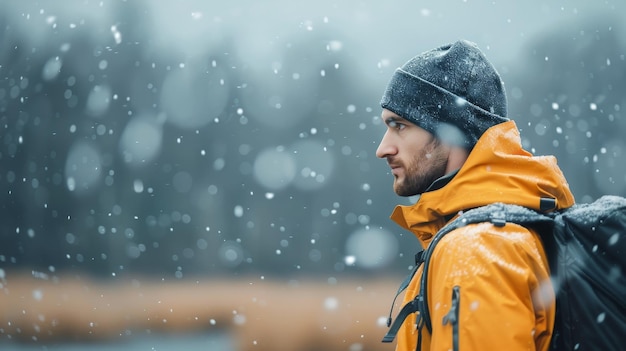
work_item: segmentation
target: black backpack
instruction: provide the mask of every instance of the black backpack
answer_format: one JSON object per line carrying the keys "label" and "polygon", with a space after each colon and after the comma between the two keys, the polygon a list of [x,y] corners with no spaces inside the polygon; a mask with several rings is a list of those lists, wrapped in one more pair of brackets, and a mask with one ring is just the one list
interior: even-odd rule
{"label": "black backpack", "polygon": [[556,318],[550,350],[623,350],[626,346],[624,341],[626,337],[626,199],[618,196],[604,196],[592,203],[575,205],[565,210],[545,214],[520,206],[498,203],[477,208],[465,212],[438,232],[426,250],[416,255],[416,264],[412,274],[402,283],[396,297],[405,289],[420,264],[424,264],[419,295],[403,307],[393,324],[388,320],[389,331],[382,342],[391,342],[406,317],[411,313],[418,312],[418,328],[425,326],[430,332],[432,328],[427,301],[426,288],[430,258],[435,247],[442,237],[452,230],[471,223],[490,222],[497,226],[504,226],[507,222],[519,224],[537,230],[541,237],[547,254],[556,295]]}

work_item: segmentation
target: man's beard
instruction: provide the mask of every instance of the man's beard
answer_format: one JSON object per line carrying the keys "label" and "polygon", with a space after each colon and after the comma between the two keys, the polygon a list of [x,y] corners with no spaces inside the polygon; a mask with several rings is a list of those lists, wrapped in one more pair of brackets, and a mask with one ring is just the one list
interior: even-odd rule
{"label": "man's beard", "polygon": [[405,177],[403,182],[394,181],[394,190],[398,196],[412,196],[424,193],[436,180],[445,175],[448,160],[447,155],[442,147],[440,147],[440,143],[436,139],[430,143],[405,166]]}

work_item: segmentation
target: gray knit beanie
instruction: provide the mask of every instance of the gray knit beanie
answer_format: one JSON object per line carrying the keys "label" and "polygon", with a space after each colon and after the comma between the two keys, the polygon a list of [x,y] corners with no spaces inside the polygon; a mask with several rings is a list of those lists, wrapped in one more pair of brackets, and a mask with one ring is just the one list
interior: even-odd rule
{"label": "gray knit beanie", "polygon": [[[496,70],[474,43],[463,40],[418,55],[396,70],[387,87],[381,101],[381,106],[412,122],[438,137],[471,150],[476,142],[487,129],[494,125],[507,121],[507,102],[503,83]],[[457,129],[456,133],[464,136],[451,141],[451,136],[445,134],[444,129],[449,131]]]}

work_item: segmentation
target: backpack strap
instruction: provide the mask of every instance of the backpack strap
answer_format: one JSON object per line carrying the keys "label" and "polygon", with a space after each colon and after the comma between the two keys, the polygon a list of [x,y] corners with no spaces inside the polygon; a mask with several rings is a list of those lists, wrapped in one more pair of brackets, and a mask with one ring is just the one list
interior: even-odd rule
{"label": "backpack strap", "polygon": [[388,319],[387,320],[387,327],[390,328],[382,340],[383,343],[389,343],[393,341],[400,327],[406,318],[412,313],[417,312],[417,307],[418,305],[415,300],[404,305],[395,320],[392,319],[393,309],[397,297],[408,287],[416,272],[423,262],[424,250],[420,250],[415,256],[415,266],[400,285],[392,302]]}

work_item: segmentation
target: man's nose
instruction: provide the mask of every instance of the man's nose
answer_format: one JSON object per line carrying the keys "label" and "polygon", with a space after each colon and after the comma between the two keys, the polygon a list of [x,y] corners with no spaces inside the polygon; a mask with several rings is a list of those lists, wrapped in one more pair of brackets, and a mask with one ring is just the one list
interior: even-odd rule
{"label": "man's nose", "polygon": [[386,132],[380,142],[378,147],[376,151],[376,156],[379,158],[385,158],[389,156],[394,155],[397,151],[397,150],[393,145],[391,142],[388,131]]}

